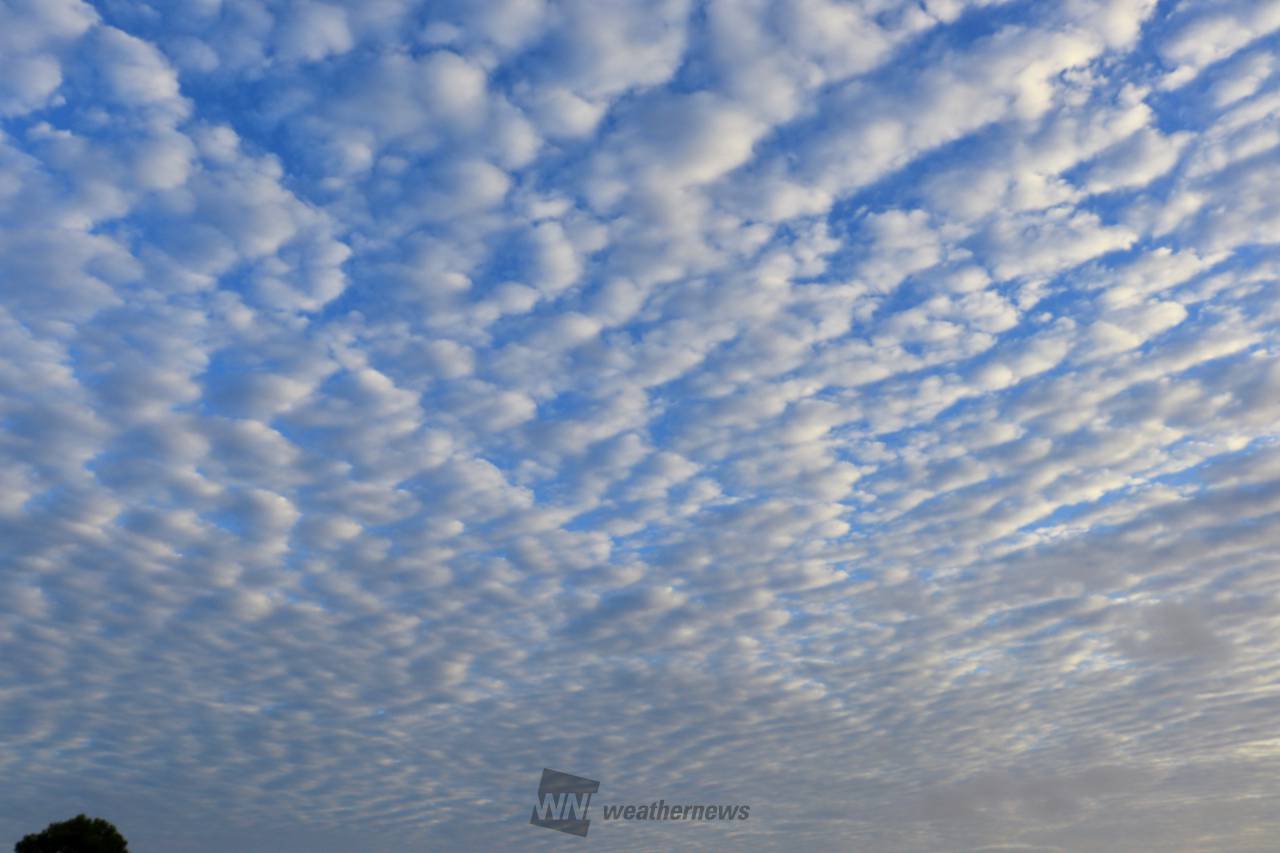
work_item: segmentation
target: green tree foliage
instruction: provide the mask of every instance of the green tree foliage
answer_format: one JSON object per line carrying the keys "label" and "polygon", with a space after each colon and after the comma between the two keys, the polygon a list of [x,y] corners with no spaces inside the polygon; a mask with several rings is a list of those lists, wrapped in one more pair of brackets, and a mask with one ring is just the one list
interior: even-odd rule
{"label": "green tree foliage", "polygon": [[127,841],[111,823],[100,818],[90,818],[81,814],[69,820],[51,824],[40,833],[27,835],[15,845],[14,853],[128,853]]}

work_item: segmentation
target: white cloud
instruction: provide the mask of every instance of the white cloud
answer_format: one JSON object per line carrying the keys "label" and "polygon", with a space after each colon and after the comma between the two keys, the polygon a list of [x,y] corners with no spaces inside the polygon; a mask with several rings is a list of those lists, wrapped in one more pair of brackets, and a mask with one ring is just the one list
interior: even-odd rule
{"label": "white cloud", "polygon": [[281,59],[314,61],[349,51],[354,43],[345,12],[342,8],[322,3],[304,3],[297,6],[277,33],[278,52]]}

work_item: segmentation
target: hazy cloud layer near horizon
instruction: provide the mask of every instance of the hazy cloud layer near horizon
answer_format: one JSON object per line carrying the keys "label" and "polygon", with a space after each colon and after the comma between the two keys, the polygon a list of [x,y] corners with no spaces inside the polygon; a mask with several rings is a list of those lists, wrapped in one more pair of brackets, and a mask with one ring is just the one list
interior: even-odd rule
{"label": "hazy cloud layer near horizon", "polygon": [[[83,810],[114,820],[140,853],[534,849],[976,851],[1269,851],[1280,836],[1280,333],[1280,3],[1273,0],[486,0],[100,0],[5,0],[0,5],[0,629],[0,844]],[[602,780],[595,803],[750,803],[751,819],[727,824],[604,824],[597,809],[586,843],[527,825],[543,766]]]}

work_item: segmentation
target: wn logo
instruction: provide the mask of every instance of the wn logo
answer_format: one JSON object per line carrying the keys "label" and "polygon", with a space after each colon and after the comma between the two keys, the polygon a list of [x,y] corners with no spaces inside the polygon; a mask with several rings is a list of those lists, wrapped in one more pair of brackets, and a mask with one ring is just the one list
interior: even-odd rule
{"label": "wn logo", "polygon": [[599,782],[554,770],[544,768],[538,790],[538,801],[531,814],[531,824],[583,837],[587,835],[590,821],[587,816],[591,795],[599,790]]}

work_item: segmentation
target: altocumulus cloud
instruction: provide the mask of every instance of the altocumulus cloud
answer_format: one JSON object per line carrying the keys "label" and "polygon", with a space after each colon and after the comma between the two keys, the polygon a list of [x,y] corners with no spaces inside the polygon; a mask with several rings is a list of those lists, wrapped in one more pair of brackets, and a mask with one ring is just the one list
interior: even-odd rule
{"label": "altocumulus cloud", "polygon": [[563,840],[526,824],[540,769],[554,766],[598,780],[607,802],[749,802],[752,819],[727,825],[602,824],[588,841],[596,849],[1262,851],[1279,835],[1280,451],[1280,204],[1280,3],[1270,0],[441,0],[110,0],[9,0],[0,5],[0,702],[0,832],[7,840],[79,810],[107,814],[142,852],[549,849]]}

